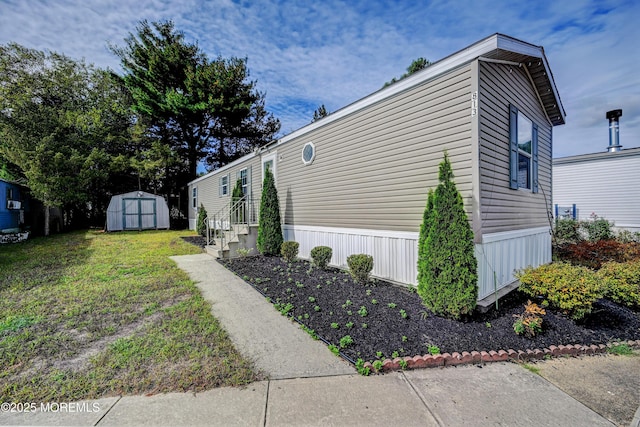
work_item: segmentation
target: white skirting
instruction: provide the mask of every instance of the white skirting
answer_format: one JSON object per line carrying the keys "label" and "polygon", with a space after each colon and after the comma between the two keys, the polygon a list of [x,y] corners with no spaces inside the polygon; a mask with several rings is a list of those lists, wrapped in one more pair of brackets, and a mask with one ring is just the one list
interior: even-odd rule
{"label": "white skirting", "polygon": [[551,249],[552,245],[550,229],[545,227],[531,229],[517,230],[483,235],[483,244],[475,244],[475,253],[478,260],[478,299],[482,299],[488,296],[515,281],[515,271],[531,266],[535,267],[552,261]]}
{"label": "white skirting", "polygon": [[[284,240],[293,240],[299,243],[299,257],[309,259],[312,247],[321,246],[328,246],[332,248],[333,254],[330,265],[342,268],[347,268],[346,260],[349,255],[361,253],[372,255],[374,259],[374,268],[372,274],[377,277],[405,284],[417,284],[417,246],[419,234],[415,232],[403,232],[379,230],[283,225]],[[515,270],[530,266],[537,266],[551,261],[551,238],[548,227],[489,234],[483,236],[483,243],[475,245],[475,254],[478,260],[478,272],[479,300],[513,282]]]}
{"label": "white skirting", "polygon": [[417,249],[418,233],[375,230],[283,225],[284,240],[293,240],[299,243],[299,257],[309,259],[311,249],[317,246],[327,246],[332,248],[333,254],[330,265],[342,268],[347,268],[347,259],[348,255],[364,253],[373,256],[374,264],[372,275],[382,278],[406,284],[417,284]]}

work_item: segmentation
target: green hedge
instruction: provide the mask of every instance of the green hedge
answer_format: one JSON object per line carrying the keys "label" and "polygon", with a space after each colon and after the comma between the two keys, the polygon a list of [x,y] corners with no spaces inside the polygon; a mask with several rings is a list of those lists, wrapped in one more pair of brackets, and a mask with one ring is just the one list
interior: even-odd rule
{"label": "green hedge", "polygon": [[588,268],[564,263],[555,263],[533,268],[528,268],[516,273],[520,283],[519,290],[533,297],[542,297],[546,303],[568,315],[575,320],[579,320],[592,311],[592,306],[595,301],[603,296],[605,290],[595,272]]}

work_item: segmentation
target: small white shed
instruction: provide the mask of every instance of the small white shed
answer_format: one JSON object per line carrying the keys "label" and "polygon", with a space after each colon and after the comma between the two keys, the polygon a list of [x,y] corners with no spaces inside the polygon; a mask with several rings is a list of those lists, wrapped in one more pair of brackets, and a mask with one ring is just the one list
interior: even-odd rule
{"label": "small white shed", "polygon": [[107,231],[137,230],[154,229],[169,229],[169,210],[166,201],[162,196],[156,195],[142,191],[136,191],[132,192],[113,196],[107,210]]}

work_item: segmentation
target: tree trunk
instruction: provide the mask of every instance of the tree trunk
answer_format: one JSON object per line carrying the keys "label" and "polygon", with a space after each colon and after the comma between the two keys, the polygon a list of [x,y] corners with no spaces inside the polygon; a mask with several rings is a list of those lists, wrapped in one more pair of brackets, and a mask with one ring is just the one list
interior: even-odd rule
{"label": "tree trunk", "polygon": [[49,236],[50,232],[50,207],[47,205],[44,206],[45,219],[44,230],[44,234],[45,236]]}

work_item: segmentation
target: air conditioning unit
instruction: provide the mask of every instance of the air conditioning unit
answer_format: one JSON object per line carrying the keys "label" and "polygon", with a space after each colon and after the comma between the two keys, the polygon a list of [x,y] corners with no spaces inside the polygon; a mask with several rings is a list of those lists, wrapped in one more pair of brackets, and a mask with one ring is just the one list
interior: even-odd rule
{"label": "air conditioning unit", "polygon": [[11,200],[7,200],[7,209],[12,210],[17,210],[21,209],[21,202],[19,201]]}

